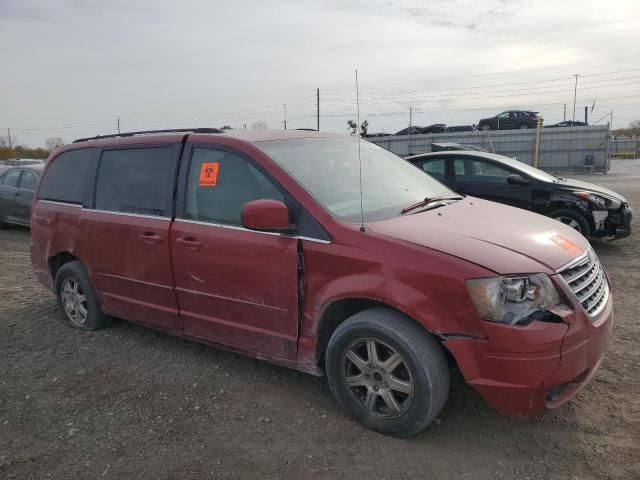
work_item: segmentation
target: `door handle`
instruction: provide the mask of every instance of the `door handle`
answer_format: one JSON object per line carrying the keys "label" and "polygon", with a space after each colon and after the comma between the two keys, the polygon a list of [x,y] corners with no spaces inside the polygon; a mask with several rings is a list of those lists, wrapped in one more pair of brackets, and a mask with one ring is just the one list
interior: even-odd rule
{"label": "door handle", "polygon": [[156,244],[161,242],[163,238],[159,235],[158,235],[153,232],[144,232],[144,233],[140,235],[140,237],[145,243],[150,244]]}
{"label": "door handle", "polygon": [[190,236],[185,236],[187,237],[178,237],[176,238],[176,242],[184,246],[185,248],[194,250],[199,248],[203,244],[194,237]]}

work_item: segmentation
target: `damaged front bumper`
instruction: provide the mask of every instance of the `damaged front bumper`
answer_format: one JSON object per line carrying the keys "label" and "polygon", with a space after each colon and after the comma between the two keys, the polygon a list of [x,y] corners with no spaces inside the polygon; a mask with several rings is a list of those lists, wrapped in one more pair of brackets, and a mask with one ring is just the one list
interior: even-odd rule
{"label": "damaged front bumper", "polygon": [[606,306],[596,318],[589,318],[577,303],[571,308],[565,307],[556,309],[553,313],[562,319],[561,323],[535,321],[525,326],[512,326],[488,322],[482,322],[488,337],[483,339],[458,337],[447,338],[443,344],[453,355],[466,381],[481,394],[488,403],[503,415],[540,416],[548,409],[557,407],[571,400],[592,379],[602,360],[607,340],[613,325],[612,301],[610,294]]}
{"label": "damaged front bumper", "polygon": [[631,207],[625,203],[615,210],[596,210],[592,211],[595,229],[593,237],[607,237],[611,239],[615,239],[627,237],[631,234],[631,223],[633,213]]}

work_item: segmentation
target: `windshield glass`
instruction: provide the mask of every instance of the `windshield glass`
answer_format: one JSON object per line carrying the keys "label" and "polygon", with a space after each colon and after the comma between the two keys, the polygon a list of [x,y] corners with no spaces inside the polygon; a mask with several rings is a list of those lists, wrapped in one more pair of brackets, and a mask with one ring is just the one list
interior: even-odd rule
{"label": "windshield glass", "polygon": [[[358,150],[358,139],[346,137],[310,138],[259,142],[255,144],[291,175],[298,183],[336,218],[345,222],[360,223],[360,188]],[[451,190],[408,162],[386,150],[362,139],[360,149],[362,167],[362,202],[365,222],[378,221],[399,216],[402,209],[427,197],[456,196]]]}

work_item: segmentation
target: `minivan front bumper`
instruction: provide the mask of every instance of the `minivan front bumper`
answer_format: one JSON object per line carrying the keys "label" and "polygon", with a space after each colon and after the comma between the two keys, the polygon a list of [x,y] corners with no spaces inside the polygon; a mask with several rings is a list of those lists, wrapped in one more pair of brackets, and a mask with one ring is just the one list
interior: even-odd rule
{"label": "minivan front bumper", "polygon": [[602,360],[606,344],[613,325],[613,311],[610,293],[606,306],[596,319],[590,319],[582,309],[561,308],[555,313],[563,319],[562,323],[533,322],[528,325],[516,327],[487,322],[482,322],[487,334],[487,339],[472,339],[460,337],[451,337],[444,342],[445,347],[452,353],[466,381],[480,393],[489,404],[504,415],[539,416],[549,409],[558,407],[571,400],[594,376]]}

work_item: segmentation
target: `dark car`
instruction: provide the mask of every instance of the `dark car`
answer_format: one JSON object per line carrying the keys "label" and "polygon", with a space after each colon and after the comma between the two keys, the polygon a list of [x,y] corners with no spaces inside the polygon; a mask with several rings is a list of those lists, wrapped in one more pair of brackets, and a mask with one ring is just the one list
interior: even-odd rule
{"label": "dark car", "polygon": [[[479,199],[463,198],[384,148],[356,138],[318,132],[292,131],[185,129],[177,131],[126,133],[119,137],[88,139],[58,148],[51,155],[34,198],[30,247],[35,276],[56,294],[62,319],[71,327],[92,331],[110,324],[112,315],[316,375],[325,375],[339,406],[367,427],[395,436],[408,436],[423,430],[444,408],[450,385],[449,359],[475,389],[502,413],[537,416],[572,399],[591,379],[600,364],[613,322],[610,284],[593,250],[579,233],[548,218]],[[167,366],[173,361],[158,350],[157,360]],[[505,215],[511,216],[509,230],[502,228]]]}
{"label": "dark car", "polygon": [[465,144],[461,144],[454,142],[435,142],[431,144],[431,152],[448,151],[472,151],[489,152],[483,148],[478,146]]}
{"label": "dark car", "polygon": [[626,199],[618,193],[590,183],[558,177],[513,159],[496,154],[466,151],[448,151],[416,155],[406,159],[457,192],[498,202],[533,211],[558,220],[572,227],[588,238],[609,237],[620,238],[630,235],[632,211]]}
{"label": "dark car", "polygon": [[475,131],[475,127],[472,125],[458,125],[456,126],[447,126],[446,131],[454,133],[455,132],[460,132]]}
{"label": "dark car", "polygon": [[414,126],[408,127],[399,131],[394,134],[397,135],[414,135],[418,134],[439,133],[444,133],[446,130],[446,124],[434,124],[424,127]]}
{"label": "dark car", "polygon": [[8,224],[12,224],[28,226],[34,192],[38,183],[41,173],[44,167],[44,163],[37,163],[11,167],[0,167],[0,229]]}
{"label": "dark car", "polygon": [[588,126],[588,124],[584,122],[576,121],[571,121],[569,120],[546,126],[545,128],[564,127],[579,127]]}
{"label": "dark car", "polygon": [[411,126],[413,127],[408,127],[401,130],[395,133],[395,135],[413,135],[422,134],[422,127]]}
{"label": "dark car", "polygon": [[478,124],[478,129],[483,130],[498,130],[519,129],[536,128],[538,119],[537,112],[527,111],[505,111],[493,117],[481,119]]}

